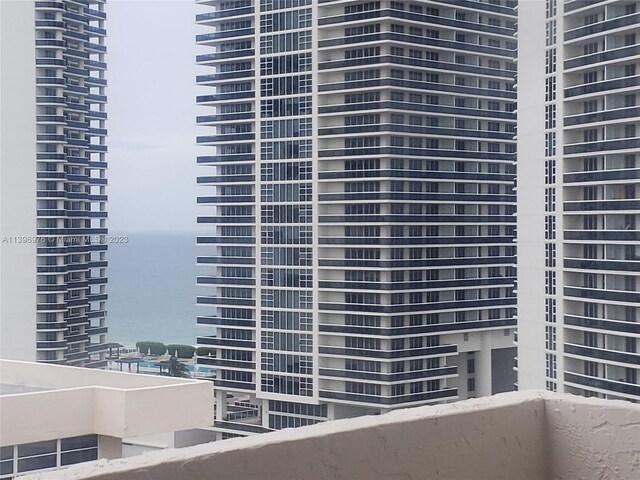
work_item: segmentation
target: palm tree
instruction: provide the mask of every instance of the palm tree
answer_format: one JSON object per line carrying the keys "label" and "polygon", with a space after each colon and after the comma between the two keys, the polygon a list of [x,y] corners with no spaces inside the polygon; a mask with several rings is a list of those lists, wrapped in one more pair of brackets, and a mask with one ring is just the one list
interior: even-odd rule
{"label": "palm tree", "polygon": [[185,364],[179,361],[176,357],[172,355],[164,366],[168,367],[166,371],[161,372],[161,375],[175,377],[191,377],[191,376]]}

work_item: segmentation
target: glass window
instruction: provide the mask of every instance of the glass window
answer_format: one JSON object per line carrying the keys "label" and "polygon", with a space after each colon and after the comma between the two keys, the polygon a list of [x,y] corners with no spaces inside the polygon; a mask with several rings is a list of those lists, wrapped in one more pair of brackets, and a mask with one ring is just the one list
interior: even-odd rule
{"label": "glass window", "polygon": [[38,442],[18,445],[18,457],[23,457],[39,455],[45,454],[52,453],[56,452],[57,448],[57,440],[52,440],[50,441]]}
{"label": "glass window", "polygon": [[19,459],[18,462],[18,472],[24,472],[28,471],[37,470],[56,467],[56,454],[51,454],[49,455],[44,455],[27,458]]}
{"label": "glass window", "polygon": [[62,453],[61,456],[61,465],[69,465],[84,462],[97,460],[98,456],[98,452],[97,448],[90,448],[92,449],[79,450],[70,452]]}

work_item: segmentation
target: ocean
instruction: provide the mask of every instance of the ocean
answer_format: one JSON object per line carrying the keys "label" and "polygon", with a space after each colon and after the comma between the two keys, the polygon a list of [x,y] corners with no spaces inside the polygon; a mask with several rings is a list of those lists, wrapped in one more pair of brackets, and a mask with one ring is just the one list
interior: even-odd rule
{"label": "ocean", "polygon": [[196,257],[198,253],[195,233],[112,233],[111,236],[128,236],[128,243],[110,243],[109,250],[107,320],[108,329],[107,341],[120,343],[126,346],[133,346],[138,341],[159,341],[165,343],[195,344],[197,335],[210,334],[205,328],[196,326],[196,318],[199,310],[196,306],[196,298],[199,292],[196,286]]}

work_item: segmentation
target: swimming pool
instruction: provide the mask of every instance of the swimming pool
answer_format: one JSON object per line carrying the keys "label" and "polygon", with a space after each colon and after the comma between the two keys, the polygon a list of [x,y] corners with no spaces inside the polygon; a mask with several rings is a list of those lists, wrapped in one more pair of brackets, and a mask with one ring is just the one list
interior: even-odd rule
{"label": "swimming pool", "polygon": [[[191,375],[193,375],[194,371],[202,375],[211,375],[215,372],[215,368],[210,367],[201,365],[185,364],[186,368]],[[159,374],[159,366],[157,365],[157,361],[143,361],[139,363],[140,371],[145,370],[144,373]]]}

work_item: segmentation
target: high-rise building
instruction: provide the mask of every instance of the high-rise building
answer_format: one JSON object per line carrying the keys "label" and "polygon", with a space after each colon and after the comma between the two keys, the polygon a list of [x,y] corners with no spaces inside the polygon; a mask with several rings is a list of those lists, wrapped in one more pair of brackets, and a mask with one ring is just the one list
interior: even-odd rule
{"label": "high-rise building", "polygon": [[106,239],[100,236],[106,234],[105,89],[105,22],[104,0],[68,0],[46,1],[4,0],[0,3],[1,41],[1,176],[0,255],[1,279],[0,312],[1,338],[0,355],[5,358],[94,367],[105,366]]}
{"label": "high-rise building", "polygon": [[205,10],[196,21],[207,29],[196,41],[210,51],[197,57],[197,64],[211,68],[196,81],[210,91],[196,99],[199,105],[213,107],[196,121],[209,131],[196,139],[207,153],[200,157],[203,213],[198,220],[208,232],[197,238],[201,247],[199,284],[210,288],[197,300],[204,310],[197,323],[215,327],[197,343],[216,348],[216,358],[202,357],[199,362],[216,366],[217,426],[226,436],[310,424],[329,419],[384,412],[389,409],[449,401],[512,389],[515,315],[515,196],[513,190],[515,167],[515,14],[513,1],[420,1],[200,0]]}
{"label": "high-rise building", "polygon": [[549,1],[543,2],[523,2],[519,5],[518,102],[518,380],[519,388],[536,388],[601,397],[640,400],[640,322],[640,164],[640,2],[630,1]]}

